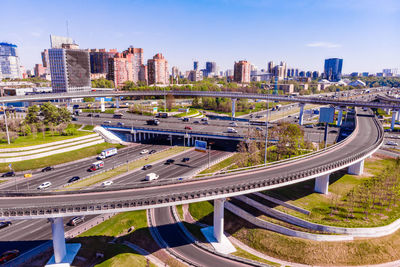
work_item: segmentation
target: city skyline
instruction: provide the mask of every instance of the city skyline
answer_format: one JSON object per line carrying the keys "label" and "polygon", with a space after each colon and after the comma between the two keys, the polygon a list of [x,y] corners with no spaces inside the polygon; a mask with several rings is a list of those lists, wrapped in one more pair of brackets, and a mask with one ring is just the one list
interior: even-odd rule
{"label": "city skyline", "polygon": [[169,62],[170,67],[177,66],[179,70],[192,70],[194,60],[199,60],[199,68],[204,68],[207,61],[216,62],[220,70],[232,69],[235,61],[246,60],[258,67],[267,69],[267,61],[285,61],[288,66],[305,70],[323,70],[325,59],[333,57],[343,58],[343,73],[358,72],[380,72],[385,68],[400,68],[400,54],[397,49],[400,44],[400,37],[395,33],[400,24],[400,3],[393,0],[385,0],[378,3],[371,1],[352,1],[336,0],[326,4],[315,0],[287,1],[283,3],[275,1],[232,1],[228,0],[214,1],[164,1],[117,1],[115,5],[104,1],[88,1],[84,3],[62,3],[57,7],[65,10],[60,14],[52,11],[51,1],[37,1],[34,5],[26,1],[4,1],[3,7],[10,11],[0,18],[1,24],[0,32],[1,40],[18,45],[21,64],[28,69],[33,69],[34,65],[41,62],[41,51],[50,47],[49,34],[67,36],[66,20],[69,26],[69,37],[73,38],[84,49],[100,48],[123,50],[130,45],[144,49],[144,60],[151,59],[156,53],[162,53]]}

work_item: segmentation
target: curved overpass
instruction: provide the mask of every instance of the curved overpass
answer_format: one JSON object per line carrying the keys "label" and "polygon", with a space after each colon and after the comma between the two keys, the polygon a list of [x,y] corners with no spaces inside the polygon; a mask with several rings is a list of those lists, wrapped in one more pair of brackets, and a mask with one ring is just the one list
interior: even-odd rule
{"label": "curved overpass", "polygon": [[129,211],[168,206],[201,201],[217,199],[271,189],[323,176],[361,161],[376,151],[383,142],[383,128],[375,117],[357,116],[357,126],[353,134],[342,143],[327,149],[324,153],[312,155],[295,161],[289,161],[284,164],[235,173],[215,176],[210,179],[204,178],[182,181],[156,182],[147,187],[135,188],[126,188],[112,191],[98,190],[85,190],[70,192],[17,193],[3,193],[0,199],[0,218],[9,219],[23,219],[61,217],[69,215],[92,214]]}
{"label": "curved overpass", "polygon": [[400,109],[400,104],[396,103],[381,103],[361,101],[351,100],[339,100],[328,98],[322,98],[303,96],[290,97],[278,95],[272,95],[252,93],[233,92],[225,91],[186,91],[174,90],[172,91],[155,90],[151,91],[106,91],[90,92],[68,93],[56,93],[19,96],[12,96],[0,97],[0,103],[11,103],[23,101],[45,101],[57,99],[66,99],[90,97],[115,97],[138,96],[161,96],[168,95],[194,97],[222,97],[236,99],[244,98],[251,99],[261,99],[275,101],[295,102],[309,104],[344,106],[378,108],[383,108]]}

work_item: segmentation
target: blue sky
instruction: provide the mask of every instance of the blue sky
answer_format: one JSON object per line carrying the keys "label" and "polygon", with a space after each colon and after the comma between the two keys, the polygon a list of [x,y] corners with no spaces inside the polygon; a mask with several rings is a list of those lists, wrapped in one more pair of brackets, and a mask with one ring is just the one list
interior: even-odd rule
{"label": "blue sky", "polygon": [[0,40],[18,44],[21,63],[29,69],[36,63],[41,63],[40,52],[49,46],[49,34],[66,35],[66,23],[68,19],[70,36],[83,48],[117,48],[120,52],[130,45],[143,48],[146,60],[159,52],[163,53],[169,62],[170,67],[177,65],[181,71],[191,69],[193,60],[199,60],[202,67],[206,61],[216,61],[220,69],[232,69],[234,61],[246,59],[260,68],[266,68],[266,61],[286,61],[289,67],[296,67],[306,70],[322,70],[324,59],[330,57],[340,57],[344,59],[344,72],[361,71],[377,72],[385,68],[400,68],[400,0],[394,0],[193,0],[133,0],[93,1],[89,0],[51,1],[39,0],[33,1],[1,0]]}

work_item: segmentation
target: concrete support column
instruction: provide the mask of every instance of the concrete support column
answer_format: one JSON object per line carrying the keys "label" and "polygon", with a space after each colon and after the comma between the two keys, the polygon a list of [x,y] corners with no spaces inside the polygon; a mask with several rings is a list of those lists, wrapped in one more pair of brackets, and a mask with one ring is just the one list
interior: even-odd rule
{"label": "concrete support column", "polygon": [[224,206],[225,198],[220,198],[222,199],[215,199],[214,202],[214,210],[213,225],[214,235],[215,239],[219,242],[221,242],[224,234]]}
{"label": "concrete support column", "polygon": [[101,112],[105,112],[105,102],[104,98],[101,98]]}
{"label": "concrete support column", "polygon": [[397,119],[395,120],[400,121],[400,110],[397,110]]}
{"label": "concrete support column", "polygon": [[341,126],[342,122],[343,111],[343,107],[339,107],[339,111],[337,121],[337,126]]}
{"label": "concrete support column", "polygon": [[390,114],[391,109],[389,108],[387,108],[386,111],[387,115],[391,115]]}
{"label": "concrete support column", "polygon": [[141,142],[141,132],[138,132],[138,141]]}
{"label": "concrete support column", "polygon": [[232,103],[232,118],[236,117],[235,116],[235,112],[236,100],[238,99],[233,98],[231,99]]}
{"label": "concrete support column", "polygon": [[299,120],[299,125],[303,125],[303,121],[304,109],[305,105],[304,103],[300,103],[300,107]]}
{"label": "concrete support column", "polygon": [[327,174],[316,178],[315,181],[315,186],[314,191],[318,193],[324,194],[328,194],[329,180],[330,174]]}
{"label": "concrete support column", "polygon": [[395,122],[397,114],[397,112],[396,111],[392,111],[391,127],[392,132],[394,130]]}
{"label": "concrete support column", "polygon": [[53,246],[55,262],[56,264],[61,263],[64,258],[66,255],[66,246],[65,241],[64,230],[63,219],[61,218],[53,218],[55,219],[50,219],[52,228],[52,232]]}
{"label": "concrete support column", "polygon": [[118,97],[116,97],[116,108],[118,108],[119,110],[120,106],[120,98]]}
{"label": "concrete support column", "polygon": [[364,160],[363,160],[361,161],[360,161],[348,167],[348,173],[354,175],[361,175],[363,174],[364,164]]}
{"label": "concrete support column", "polygon": [[134,142],[138,141],[136,139],[136,132],[133,133],[133,138]]}

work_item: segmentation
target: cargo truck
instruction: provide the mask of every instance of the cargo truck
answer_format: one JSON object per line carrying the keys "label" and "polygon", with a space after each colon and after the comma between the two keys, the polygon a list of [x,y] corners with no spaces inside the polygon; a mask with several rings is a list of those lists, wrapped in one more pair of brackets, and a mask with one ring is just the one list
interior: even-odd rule
{"label": "cargo truck", "polygon": [[154,119],[150,120],[145,121],[147,122],[147,125],[159,125],[160,122],[158,121],[160,120]]}
{"label": "cargo truck", "polygon": [[96,158],[100,159],[104,159],[112,156],[117,154],[117,149],[115,148],[108,148],[110,149],[106,149],[102,151],[101,151],[100,155]]}
{"label": "cargo truck", "polygon": [[93,163],[92,164],[89,169],[89,171],[95,171],[99,169],[104,167],[104,162],[102,161],[98,161]]}
{"label": "cargo truck", "polygon": [[159,175],[158,175],[154,173],[150,173],[146,175],[145,178],[146,181],[150,181],[155,180],[159,178]]}

